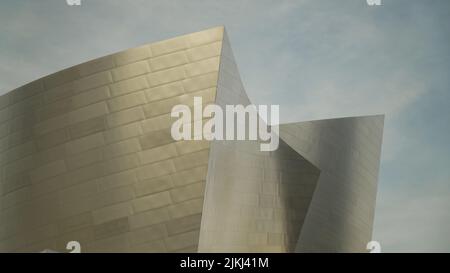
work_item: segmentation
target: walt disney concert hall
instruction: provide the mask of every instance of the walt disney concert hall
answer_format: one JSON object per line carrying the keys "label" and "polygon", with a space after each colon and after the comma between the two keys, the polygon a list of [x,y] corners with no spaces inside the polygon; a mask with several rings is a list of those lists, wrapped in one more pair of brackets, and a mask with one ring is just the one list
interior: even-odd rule
{"label": "walt disney concert hall", "polygon": [[243,105],[251,104],[242,84],[225,29],[218,27],[207,30],[133,48],[71,67],[34,81],[0,96],[0,252],[41,252],[47,250],[66,252],[67,242],[78,241],[82,252],[367,252],[366,244],[371,241],[383,131],[384,116],[351,117],[283,124],[279,124],[279,148],[273,151],[260,151],[260,140],[190,140],[175,141],[171,135],[173,105],[185,104],[193,107],[193,97],[201,97],[204,103]]}

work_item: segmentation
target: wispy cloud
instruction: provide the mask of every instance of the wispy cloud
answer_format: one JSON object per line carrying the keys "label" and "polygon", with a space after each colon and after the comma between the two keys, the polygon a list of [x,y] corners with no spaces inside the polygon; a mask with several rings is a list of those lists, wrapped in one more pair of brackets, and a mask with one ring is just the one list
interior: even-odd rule
{"label": "wispy cloud", "polygon": [[449,143],[450,133],[449,81],[450,61],[450,29],[448,18],[450,2],[445,0],[425,1],[385,0],[382,7],[368,7],[364,1],[298,0],[273,1],[269,0],[226,1],[182,0],[135,0],[131,1],[111,0],[106,1],[82,0],[82,7],[68,7],[64,1],[2,1],[0,8],[0,94],[32,80],[90,59],[142,44],[219,25],[226,25],[246,89],[253,102],[259,104],[280,104],[281,118],[283,122],[346,116],[386,113],[383,154],[375,229],[375,236],[381,238],[386,251],[450,250],[445,240],[438,240],[438,236],[449,236],[443,230],[450,230],[450,222],[444,213],[448,208],[450,189],[442,185],[450,184],[450,174],[446,170],[450,161]]}
{"label": "wispy cloud", "polygon": [[448,180],[442,181],[426,181],[422,184],[415,187],[414,189],[404,190],[399,189],[394,191],[386,192],[378,198],[378,208],[374,235],[373,239],[379,241],[385,251],[390,252],[450,252],[450,219],[448,212],[450,209],[450,203],[448,193],[450,190],[450,185]]}

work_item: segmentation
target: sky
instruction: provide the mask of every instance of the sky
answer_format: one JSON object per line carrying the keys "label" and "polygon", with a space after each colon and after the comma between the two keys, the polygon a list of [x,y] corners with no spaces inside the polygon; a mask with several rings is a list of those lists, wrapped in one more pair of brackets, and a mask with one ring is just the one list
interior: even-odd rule
{"label": "sky", "polygon": [[360,115],[385,114],[385,125],[373,239],[379,241],[383,252],[450,252],[450,0],[382,0],[382,6],[368,6],[365,0],[215,0],[129,0],[81,0],[81,6],[68,6],[65,0],[0,0],[0,95],[33,80],[88,60],[140,45],[222,25],[226,27],[246,91],[254,104],[280,104],[280,121],[288,122]]}

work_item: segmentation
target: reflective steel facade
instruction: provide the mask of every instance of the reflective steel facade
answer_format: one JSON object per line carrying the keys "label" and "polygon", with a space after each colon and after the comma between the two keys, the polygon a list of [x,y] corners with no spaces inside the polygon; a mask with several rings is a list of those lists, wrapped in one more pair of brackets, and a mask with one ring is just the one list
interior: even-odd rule
{"label": "reflective steel facade", "polygon": [[0,96],[0,252],[34,252],[51,249],[64,252],[67,241],[79,241],[83,252],[191,252],[228,251],[232,252],[363,251],[371,236],[382,135],[383,117],[361,117],[280,125],[280,148],[273,152],[260,152],[258,141],[174,141],[169,132],[174,119],[169,114],[175,104],[193,105],[193,96],[202,96],[203,103],[230,104],[250,104],[244,90],[224,28],[219,27],[131,49],[87,62],[50,75]]}

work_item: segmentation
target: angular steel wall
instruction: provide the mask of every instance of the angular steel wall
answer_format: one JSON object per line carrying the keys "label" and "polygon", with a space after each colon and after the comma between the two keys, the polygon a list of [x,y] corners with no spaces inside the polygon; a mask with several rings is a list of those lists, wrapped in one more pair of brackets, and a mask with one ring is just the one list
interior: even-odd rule
{"label": "angular steel wall", "polygon": [[[199,251],[204,252],[291,252],[295,251],[296,243],[316,185],[320,171],[281,140],[279,148],[272,152],[261,152],[259,141],[213,141],[211,147],[202,223],[200,236]],[[228,104],[235,105],[239,104],[246,105],[250,103],[242,84],[226,34],[223,44],[216,103],[224,107]]]}
{"label": "angular steel wall", "polygon": [[297,245],[297,251],[304,252],[365,252],[367,243],[371,241],[377,189],[379,162],[380,158],[384,116],[367,116],[284,124],[280,126],[280,136],[290,146],[315,166],[322,171]]}
{"label": "angular steel wall", "polygon": [[355,117],[286,124],[280,125],[280,136],[287,144],[304,157],[321,171],[316,190],[313,196],[310,208],[304,222],[297,246],[296,251],[303,252],[365,252],[367,243],[371,240],[375,206],[384,116],[375,116]]}
{"label": "angular steel wall", "polygon": [[382,117],[361,117],[281,125],[280,130],[280,148],[272,152],[259,152],[259,141],[174,141],[170,134],[172,107],[177,104],[193,105],[193,96],[201,96],[204,103],[249,105],[250,101],[245,92],[223,26],[124,51],[75,66],[38,80],[0,97],[0,251],[36,252],[45,249],[64,251],[67,241],[80,241],[83,252],[168,252],[179,251],[224,252],[363,251],[371,236],[382,135]]}
{"label": "angular steel wall", "polygon": [[[213,141],[211,146],[200,240],[199,251],[214,252],[366,252],[366,243],[371,242],[384,116],[369,116],[284,124],[280,125],[280,148],[273,152],[260,152],[258,141]],[[246,105],[250,103],[242,84],[226,34],[223,44],[216,103],[223,107],[227,104],[235,105],[239,104]]]}

